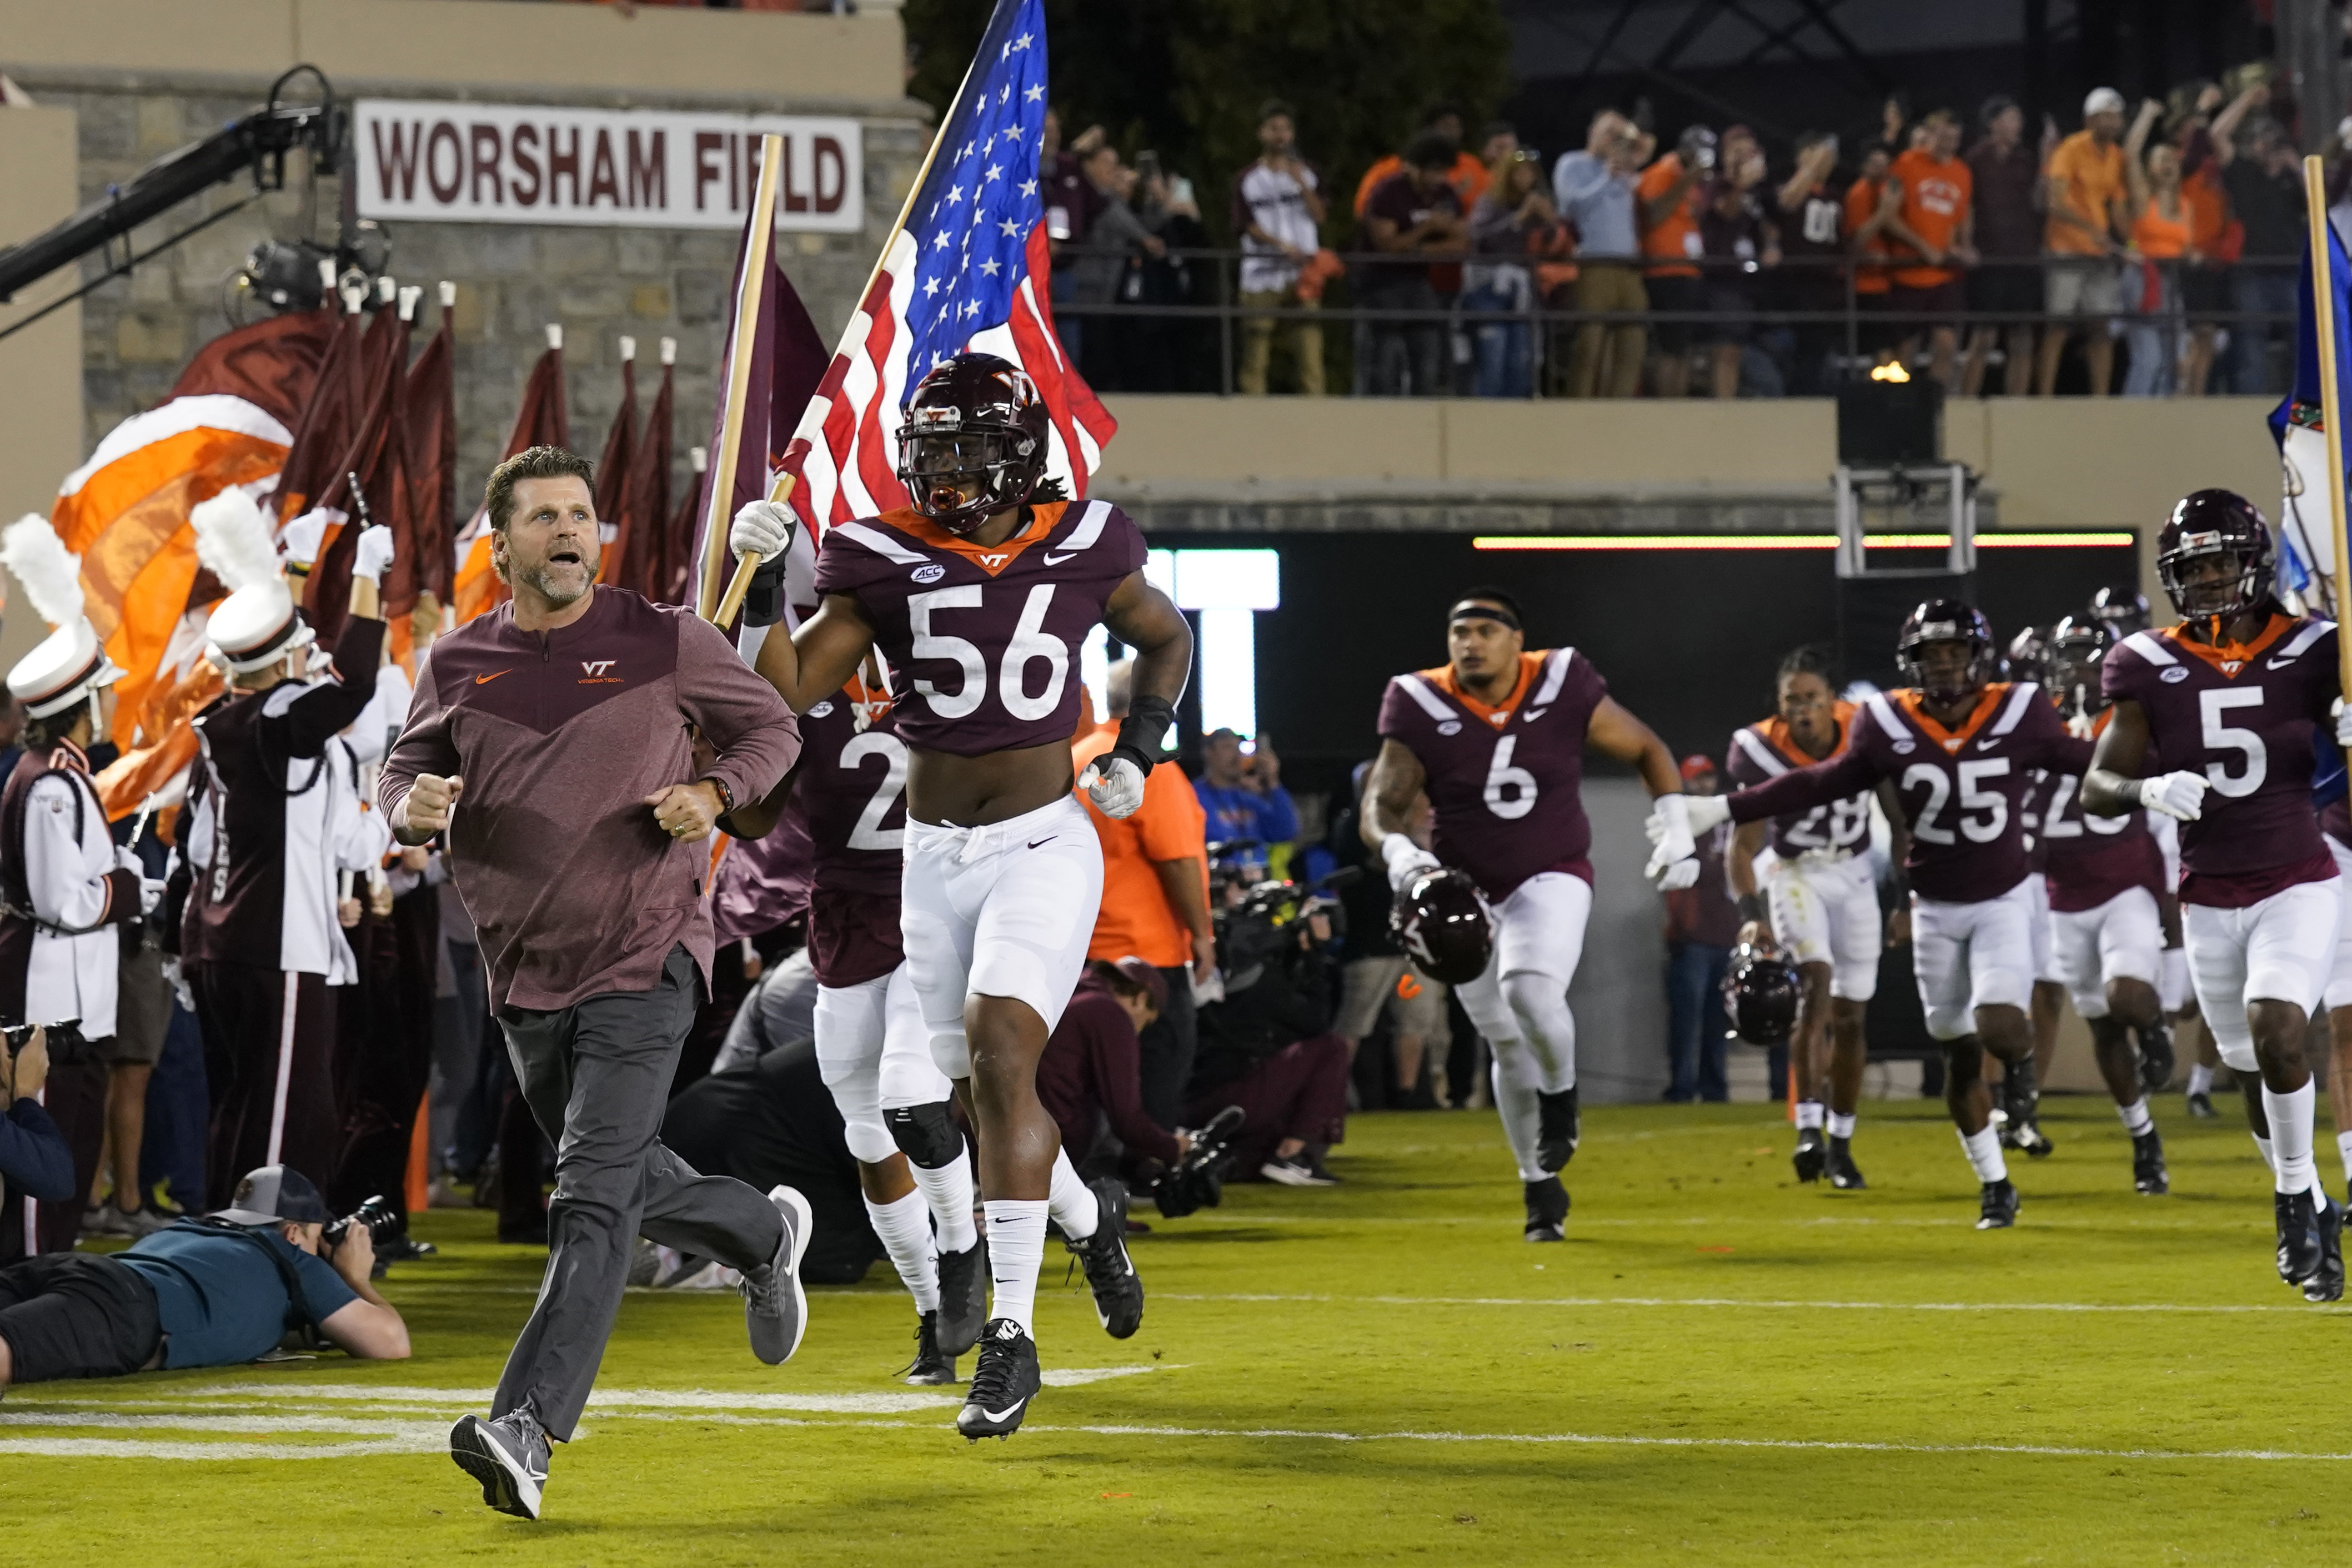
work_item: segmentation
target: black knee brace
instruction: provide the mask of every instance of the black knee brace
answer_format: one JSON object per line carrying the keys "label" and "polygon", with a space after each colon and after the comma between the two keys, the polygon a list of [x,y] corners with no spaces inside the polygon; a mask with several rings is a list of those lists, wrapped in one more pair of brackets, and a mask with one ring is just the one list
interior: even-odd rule
{"label": "black knee brace", "polygon": [[900,1150],[915,1164],[928,1169],[942,1168],[963,1157],[965,1150],[963,1134],[954,1123],[950,1106],[945,1101],[912,1106],[884,1109],[883,1122]]}

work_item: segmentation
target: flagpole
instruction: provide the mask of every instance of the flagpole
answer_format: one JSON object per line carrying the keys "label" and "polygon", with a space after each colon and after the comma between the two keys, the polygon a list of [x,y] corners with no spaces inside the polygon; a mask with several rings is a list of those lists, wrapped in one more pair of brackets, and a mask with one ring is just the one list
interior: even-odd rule
{"label": "flagpole", "polygon": [[[934,136],[911,183],[900,210],[883,242],[866,282],[856,298],[862,306],[885,267],[892,246],[906,226],[925,183],[946,128],[954,118],[979,63],[977,50],[953,99],[936,127]],[[745,597],[761,560],[754,553],[739,555],[736,567],[715,614],[706,616],[723,629],[730,623]],[[790,479],[780,476],[767,497],[772,501],[782,501],[790,492]],[[856,330],[857,315],[854,312],[835,351],[835,359],[845,352],[852,331]]]}
{"label": "flagpole", "polygon": [[728,368],[726,414],[719,434],[719,450],[715,453],[705,518],[705,545],[698,573],[698,614],[708,622],[715,619],[719,586],[716,564],[722,558],[741,440],[744,413],[761,308],[771,266],[775,204],[783,160],[782,136],[772,133],[762,136],[761,161],[744,249],[741,291],[739,295]]}
{"label": "flagpole", "polygon": [[[2321,157],[2306,156],[2304,165],[2307,213],[2312,292],[2320,382],[2330,521],[2334,608],[2338,624],[2339,685],[2352,695],[2352,638],[2342,634],[2343,619],[2352,612],[2352,549],[2347,549],[2344,440],[2337,373],[2331,234],[2326,198],[2326,167]],[[2347,750],[2347,765],[2352,765],[2352,750]]]}

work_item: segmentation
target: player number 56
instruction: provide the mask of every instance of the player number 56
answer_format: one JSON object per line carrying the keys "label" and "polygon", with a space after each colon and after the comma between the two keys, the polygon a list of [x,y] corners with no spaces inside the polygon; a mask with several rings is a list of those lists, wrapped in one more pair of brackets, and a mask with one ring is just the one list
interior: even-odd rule
{"label": "player number 56", "polygon": [[[1042,629],[1055,589],[1051,583],[1032,586],[1006,649],[998,680],[998,694],[1004,708],[1015,720],[1034,721],[1049,717],[1060,703],[1070,666],[1068,643]],[[971,641],[933,632],[932,616],[940,610],[981,608],[984,591],[980,584],[966,584],[909,595],[908,601],[914,660],[944,659],[959,665],[962,680],[953,692],[942,693],[929,681],[919,678],[913,683],[940,719],[961,718],[977,711],[988,692],[988,674],[983,652]],[[1025,694],[1028,666],[1042,660],[1047,667],[1044,689],[1034,698]]]}

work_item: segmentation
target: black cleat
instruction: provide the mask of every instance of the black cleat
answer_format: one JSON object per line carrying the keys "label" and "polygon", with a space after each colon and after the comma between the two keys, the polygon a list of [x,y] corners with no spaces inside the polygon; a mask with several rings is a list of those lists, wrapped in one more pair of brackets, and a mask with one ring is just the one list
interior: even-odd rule
{"label": "black cleat", "polygon": [[2159,1134],[2152,1125],[2147,1132],[2133,1135],[2133,1180],[2136,1190],[2142,1195],[2159,1196],[2168,1193],[2168,1176]]}
{"label": "black cleat", "polygon": [[914,1359],[898,1375],[901,1382],[914,1385],[941,1385],[955,1382],[955,1357],[943,1352],[940,1346],[937,1328],[939,1314],[936,1311],[920,1313],[916,1333],[917,1350]]}
{"label": "black cleat", "polygon": [[1820,1128],[1808,1127],[1801,1130],[1792,1158],[1795,1174],[1800,1182],[1809,1184],[1818,1181],[1824,1173],[1826,1159],[1824,1134]]}
{"label": "black cleat", "polygon": [[1578,1091],[1573,1085],[1557,1093],[1538,1091],[1539,1119],[1537,1150],[1538,1166],[1546,1172],[1557,1173],[1570,1161],[1580,1137]]}
{"label": "black cleat", "polygon": [[2318,1263],[2315,1271],[2302,1281],[2303,1292],[2307,1302],[2338,1301],[2345,1292],[2346,1271],[2342,1250],[2344,1210],[2320,1186],[2312,1190],[2315,1207],[2314,1231],[2317,1244]]}
{"label": "black cleat", "polygon": [[1528,1242],[1557,1242],[1564,1239],[1564,1225],[1570,1212],[1570,1199],[1563,1186],[1556,1176],[1525,1185],[1526,1220],[1524,1237]]}
{"label": "black cleat", "polygon": [[2005,1179],[1983,1183],[1980,1189],[1980,1214],[1975,1228],[1981,1230],[2011,1228],[2021,1206],[2020,1197],[2011,1181]]}
{"label": "black cleat", "polygon": [[1098,1223],[1096,1231],[1083,1241],[1065,1239],[1066,1248],[1080,1260],[1095,1301],[1099,1323],[1111,1337],[1123,1340],[1136,1333],[1143,1315],[1145,1292],[1125,1247],[1127,1189],[1117,1178],[1106,1176],[1088,1184],[1098,1202]]}
{"label": "black cleat", "polygon": [[552,1447],[531,1411],[523,1407],[489,1422],[470,1415],[461,1417],[452,1427],[449,1439],[452,1460],[481,1483],[484,1503],[503,1513],[531,1520],[539,1518]]}
{"label": "black cleat", "polygon": [[2038,1126],[2038,1097],[2032,1061],[2029,1058],[2005,1065],[2005,1075],[2001,1089],[2006,1118],[2000,1135],[2001,1145],[2023,1152],[2032,1158],[2045,1158],[2054,1151],[2054,1145]]}
{"label": "black cleat", "polygon": [[985,1325],[967,1398],[955,1421],[959,1433],[974,1441],[986,1437],[1006,1437],[1019,1428],[1029,1404],[1042,1385],[1034,1341],[1011,1319],[993,1319]]}
{"label": "black cleat", "polygon": [[960,1251],[938,1253],[937,1265],[941,1304],[938,1313],[937,1334],[939,1348],[950,1361],[969,1352],[977,1341],[984,1322],[990,1281],[985,1239],[976,1239],[971,1246]]}
{"label": "black cleat", "polygon": [[2159,1092],[2169,1085],[2176,1067],[2176,1054],[2169,1023],[2160,1018],[2156,1023],[2137,1030],[2139,1051],[2139,1071],[2143,1087],[2149,1092]]}
{"label": "black cleat", "polygon": [[1851,1155],[1851,1139],[1831,1136],[1826,1141],[1826,1171],[1832,1187],[1838,1190],[1862,1190],[1867,1186]]}
{"label": "black cleat", "polygon": [[2320,1241],[2316,1222],[2316,1208],[2312,1193],[2274,1194],[2274,1212],[2277,1233],[2277,1270],[2282,1281],[2293,1288],[2317,1274],[2320,1265]]}
{"label": "black cleat", "polygon": [[2193,1119],[2213,1119],[2219,1116],[2209,1092],[2193,1091],[2186,1096],[2187,1111]]}

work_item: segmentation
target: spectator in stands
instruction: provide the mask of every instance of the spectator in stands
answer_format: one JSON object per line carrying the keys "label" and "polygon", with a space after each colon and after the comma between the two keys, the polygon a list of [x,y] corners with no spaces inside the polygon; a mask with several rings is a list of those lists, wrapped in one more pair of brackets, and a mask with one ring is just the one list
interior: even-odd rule
{"label": "spectator in stands", "polygon": [[1160,242],[1161,251],[1134,260],[1119,298],[1150,312],[1125,319],[1120,351],[1122,390],[1167,393],[1214,392],[1219,388],[1217,329],[1207,319],[1184,314],[1189,308],[1213,305],[1220,294],[1212,265],[1196,263],[1185,253],[1204,248],[1209,242],[1190,178],[1165,170],[1156,152],[1139,153],[1133,200],[1135,214],[1147,234]]}
{"label": "spectator in stands", "polygon": [[[1319,176],[1297,152],[1294,111],[1283,99],[1270,99],[1261,108],[1258,132],[1261,154],[1235,181],[1232,220],[1244,255],[1241,264],[1240,296],[1244,309],[1297,310],[1319,308],[1320,296],[1307,299],[1299,294],[1300,267],[1319,248],[1318,226],[1327,213]],[[1244,394],[1262,395],[1268,391],[1268,367],[1278,322],[1270,316],[1245,316],[1241,322],[1242,351],[1236,386]],[[1321,326],[1304,319],[1279,324],[1292,360],[1298,392],[1320,397],[1325,391]]]}
{"label": "spectator in stands", "polygon": [[1755,332],[1754,316],[1759,299],[1759,269],[1778,267],[1780,259],[1778,225],[1767,215],[1758,193],[1766,175],[1766,160],[1751,131],[1737,125],[1723,134],[1717,173],[1706,183],[1698,229],[1701,253],[1709,264],[1703,281],[1706,306],[1710,317],[1701,332],[1709,348],[1710,395],[1720,400],[1736,397],[1740,390],[1743,355]]}
{"label": "spectator in stands", "polygon": [[[1444,178],[1454,193],[1461,212],[1466,214],[1485,190],[1488,180],[1487,162],[1464,146],[1465,128],[1462,111],[1454,105],[1441,102],[1425,115],[1412,141],[1433,135],[1454,150],[1445,166]],[[1371,193],[1385,181],[1411,167],[1410,141],[1406,152],[1388,155],[1373,162],[1360,181],[1352,207],[1359,220],[1367,218]]]}
{"label": "spectator in stands", "polygon": [[[2012,98],[1994,96],[1979,110],[1983,136],[1967,156],[1972,187],[1973,236],[1979,261],[1968,277],[1967,298],[1970,311],[2025,315],[2040,312],[2043,303],[2038,269],[2028,263],[2041,252],[2042,229],[2042,169],[2057,142],[2054,126],[2047,127],[2039,153],[2023,141],[2024,114]],[[2035,331],[2031,320],[1979,323],[1970,330],[1961,381],[1963,396],[1979,395],[1991,351],[2000,346],[2004,358],[2002,391],[2009,396],[2023,396],[2032,387]]]}
{"label": "spectator in stands", "polygon": [[[1057,306],[1071,298],[1075,266],[1103,199],[1083,171],[1082,160],[1100,146],[1106,137],[1100,126],[1089,127],[1070,148],[1064,149],[1058,114],[1048,108],[1041,132],[1038,172],[1053,263],[1050,300]],[[1085,320],[1057,314],[1055,323],[1066,356],[1076,363],[1083,344]]]}
{"label": "spectator in stands", "polygon": [[[1719,826],[1703,838],[1699,845],[1700,875],[1694,886],[1666,894],[1667,920],[1670,1084],[1664,1098],[1672,1103],[1727,1100],[1726,1030],[1720,990],[1738,927],[1738,913],[1728,888],[1723,858],[1729,841],[1728,826]],[[1710,758],[1695,754],[1683,759],[1680,769],[1687,794],[1712,795],[1719,791],[1719,776]]]}
{"label": "spectator in stands", "polygon": [[1532,392],[1532,326],[1526,319],[1536,299],[1531,254],[1547,248],[1560,233],[1558,214],[1542,183],[1538,154],[1513,147],[1496,160],[1488,189],[1477,201],[1469,221],[1472,253],[1496,258],[1466,267],[1461,305],[1466,314],[1519,319],[1476,322],[1475,332],[1475,396],[1526,398]]}
{"label": "spectator in stands", "polygon": [[[1357,868],[1359,875],[1337,888],[1346,925],[1339,1009],[1333,1027],[1355,1059],[1385,1014],[1393,1028],[1387,1069],[1381,1079],[1389,1109],[1435,1109],[1444,1097],[1446,1064],[1452,1043],[1447,1001],[1450,988],[1420,973],[1405,956],[1390,925],[1391,890],[1379,855],[1364,843],[1357,826],[1362,784],[1371,764],[1364,762],[1353,771],[1354,801],[1336,817],[1326,841],[1342,864]],[[1427,850],[1433,821],[1425,796],[1417,800],[1408,814],[1408,836]]]}
{"label": "spectator in stands", "polygon": [[2123,146],[2127,199],[2126,231],[2128,236],[2122,301],[2131,313],[2127,335],[2129,358],[2122,391],[2124,396],[2168,396],[2175,388],[2180,353],[2181,317],[2180,269],[2190,257],[2191,216],[2182,190],[2180,154],[2170,143],[2147,144],[2164,110],[2160,101],[2145,99]]}
{"label": "spectator in stands", "polygon": [[[1141,1092],[1146,1111],[1163,1126],[1175,1125],[1198,1046],[1193,986],[1208,984],[1215,971],[1215,945],[1210,913],[1204,807],[1173,760],[1160,762],[1146,778],[1142,805],[1122,821],[1108,817],[1080,790],[1102,846],[1105,881],[1088,957],[1108,963],[1132,957],[1159,970],[1164,984],[1152,1023],[1142,1037]],[[1107,705],[1112,721],[1079,737],[1073,747],[1074,776],[1110,750],[1131,699],[1132,660],[1113,664],[1107,678]]]}
{"label": "spectator in stands", "polygon": [[[1376,395],[1439,396],[1448,386],[1444,324],[1434,316],[1442,305],[1433,268],[1423,261],[1367,263],[1362,269],[1358,294],[1362,304],[1374,310],[1420,312],[1418,318],[1373,319],[1369,331],[1371,361],[1368,388]],[[1457,157],[1454,145],[1433,131],[1423,131],[1405,149],[1404,168],[1372,189],[1363,213],[1366,249],[1410,257],[1457,256],[1466,243],[1465,206],[1446,174]]]}
{"label": "spectator in stands", "polygon": [[1717,140],[1712,129],[1696,124],[1685,131],[1675,151],[1660,157],[1645,169],[1635,189],[1643,252],[1649,263],[1645,283],[1657,360],[1653,377],[1654,391],[1660,397],[1678,398],[1688,394],[1689,351],[1696,320],[1706,306],[1705,287],[1694,261],[1703,254],[1698,222],[1705,197],[1704,182],[1711,176],[1717,164]]}
{"label": "spectator in stands", "polygon": [[1288,1186],[1327,1186],[1338,1180],[1322,1165],[1322,1151],[1343,1138],[1349,1059],[1346,1042],[1330,1030],[1331,961],[1328,948],[1333,937],[1328,915],[1311,908],[1302,915],[1295,900],[1263,905],[1269,888],[1225,916],[1219,959],[1226,976],[1226,997],[1202,1009],[1202,1050],[1186,1105],[1185,1124],[1202,1127],[1226,1105],[1240,1105],[1247,1118],[1234,1144],[1234,1169]]}
{"label": "spectator in stands", "polygon": [[[1844,256],[1843,205],[1830,183],[1839,159],[1839,139],[1832,132],[1808,131],[1797,138],[1795,170],[1776,190],[1771,207],[1783,263],[1767,281],[1768,296],[1776,309],[1830,317],[1843,312],[1846,284],[1837,262]],[[1796,323],[1791,329],[1791,390],[1801,395],[1824,395],[1834,387],[1832,361],[1845,342],[1843,325],[1832,319]]]}
{"label": "spectator in stands", "polygon": [[1159,1019],[1171,994],[1162,972],[1140,957],[1131,956],[1113,961],[1090,960],[1036,1065],[1038,1100],[1054,1118],[1074,1166],[1097,1172],[1118,1161],[1105,1159],[1097,1145],[1103,1132],[1117,1140],[1131,1162],[1147,1160],[1171,1166],[1190,1146],[1190,1136],[1150,1111],[1142,1095],[1139,1036]]}
{"label": "spectator in stands", "polygon": [[1207,841],[1211,845],[1247,841],[1252,847],[1218,855],[1220,864],[1245,868],[1246,880],[1255,880],[1272,867],[1278,875],[1277,852],[1284,861],[1299,828],[1292,799],[1280,782],[1280,762],[1269,737],[1261,734],[1245,754],[1241,740],[1231,728],[1220,728],[1205,737],[1202,747],[1202,771],[1192,786],[1207,818]]}
{"label": "spectator in stands", "polygon": [[2122,139],[2126,103],[2116,89],[2095,88],[2084,100],[2084,129],[2062,140],[2045,166],[2046,224],[2044,247],[2051,259],[2045,283],[2045,306],[2053,319],[2043,332],[2036,371],[2035,393],[2052,395],[2073,320],[2082,324],[2091,396],[2107,396],[2112,385],[2113,345],[2108,324],[2120,307],[2120,283],[2116,263],[2123,248],[2118,239],[2126,188]]}
{"label": "spectator in stands", "polygon": [[1654,142],[1627,118],[1606,110],[1593,119],[1584,149],[1564,154],[1554,169],[1553,185],[1558,212],[1576,231],[1578,269],[1572,306],[1585,319],[1577,329],[1569,361],[1566,392],[1570,397],[1632,397],[1638,392],[1647,335],[1641,318],[1649,306],[1638,262],[1642,239],[1635,215],[1635,182]]}
{"label": "spectator in stands", "polygon": [[2285,380],[2272,373],[2272,347],[2291,329],[2298,306],[2298,257],[2307,239],[2305,187],[2295,149],[2278,121],[2264,115],[2248,121],[2238,138],[2216,137],[2215,152],[2231,211],[2242,230],[2243,259],[2229,271],[2231,308],[2241,314],[2283,318],[2273,321],[2242,320],[2233,325],[2231,390],[2245,396],[2283,392]]}
{"label": "spectator in stands", "polygon": [[1859,175],[1846,192],[1844,218],[1849,248],[1857,258],[1853,287],[1857,312],[1863,317],[1857,336],[1860,350],[1880,362],[1891,356],[1899,335],[1889,315],[1892,285],[1885,258],[1892,253],[1886,228],[1901,204],[1902,189],[1888,178],[1893,161],[1891,144],[1881,142],[1865,147]]}
{"label": "spectator in stands", "polygon": [[2188,320],[2187,342],[2181,357],[2178,390],[2182,395],[2205,396],[2218,347],[2221,315],[2229,309],[2231,267],[2242,250],[2242,230],[2233,228],[2223,183],[2224,162],[2221,149],[2235,137],[2243,120],[2268,99],[2268,83],[2258,82],[2225,104],[2220,86],[2201,83],[2187,110],[2173,116],[2167,135],[2179,153],[2182,197],[2189,214],[2189,255],[2180,273],[2181,303]]}
{"label": "spectator in stands", "polygon": [[[1131,269],[1141,256],[1164,256],[1166,243],[1147,229],[1130,204],[1138,183],[1138,171],[1123,163],[1116,148],[1104,141],[1085,154],[1082,164],[1086,183],[1097,198],[1084,241],[1074,246],[1067,300],[1075,307],[1108,307],[1118,301]],[[1109,389],[1118,386],[1124,356],[1118,351],[1129,334],[1119,329],[1129,324],[1107,314],[1097,314],[1086,350],[1078,357],[1081,372],[1090,383]]]}
{"label": "spectator in stands", "polygon": [[1959,117],[1950,109],[1938,108],[1921,119],[1919,144],[1895,160],[1889,178],[1902,189],[1901,204],[1886,226],[1895,244],[1892,308],[1905,333],[1902,358],[1909,361],[1922,334],[1931,344],[1932,373],[1949,391],[1957,389],[1958,316],[1967,305],[1958,265],[1974,265],[1971,166],[1957,156],[1960,137]]}

